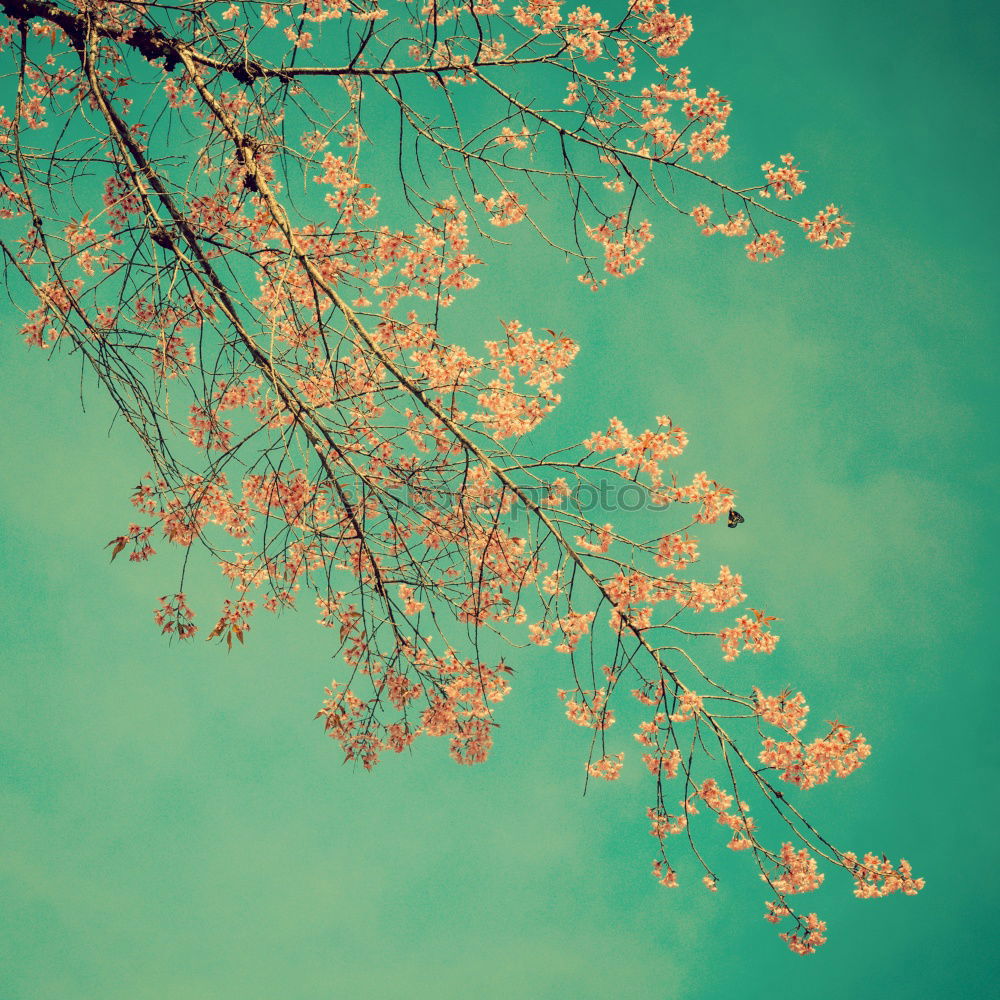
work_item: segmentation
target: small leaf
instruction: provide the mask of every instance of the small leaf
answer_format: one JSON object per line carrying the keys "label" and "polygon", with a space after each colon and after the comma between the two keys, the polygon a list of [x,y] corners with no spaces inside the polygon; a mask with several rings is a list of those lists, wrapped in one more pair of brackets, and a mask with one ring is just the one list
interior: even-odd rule
{"label": "small leaf", "polygon": [[127,536],[121,536],[110,541],[105,547],[115,546],[112,553],[111,559],[112,563],[116,557],[126,547],[128,540]]}

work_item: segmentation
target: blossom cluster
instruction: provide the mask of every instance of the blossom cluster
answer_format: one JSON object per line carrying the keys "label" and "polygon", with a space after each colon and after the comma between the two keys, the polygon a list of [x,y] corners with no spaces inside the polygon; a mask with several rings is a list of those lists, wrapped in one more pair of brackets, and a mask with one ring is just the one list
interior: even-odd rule
{"label": "blossom cluster", "polygon": [[579,689],[574,694],[579,696],[579,700],[570,692],[561,689],[556,693],[566,706],[566,717],[578,725],[600,731],[610,728],[616,720],[614,712],[607,707],[608,697],[608,689],[602,688],[588,691]]}
{"label": "blossom cluster", "polygon": [[759,756],[761,763],[780,772],[779,777],[803,790],[825,783],[832,776],[845,777],[862,766],[863,762],[871,754],[871,748],[861,735],[853,737],[846,726],[835,722],[826,736],[818,738],[808,745],[796,738],[789,741],[780,742],[768,737],[763,740],[763,748]]}
{"label": "blossom cluster", "polygon": [[921,878],[914,878],[910,863],[902,859],[898,866],[894,866],[884,855],[880,856],[870,853],[865,854],[863,861],[859,862],[856,854],[847,851],[843,857],[845,867],[855,878],[855,895],[860,898],[880,898],[897,891],[907,895],[914,895],[925,886],[925,880]]}

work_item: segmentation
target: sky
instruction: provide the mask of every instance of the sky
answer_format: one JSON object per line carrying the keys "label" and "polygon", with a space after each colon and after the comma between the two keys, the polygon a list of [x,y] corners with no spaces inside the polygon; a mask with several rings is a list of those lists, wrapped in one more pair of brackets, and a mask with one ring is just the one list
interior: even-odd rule
{"label": "sky", "polygon": [[[336,667],[309,612],[256,622],[246,648],[165,644],[151,620],[157,597],[175,589],[170,560],[109,564],[105,546],[130,520],[129,494],[147,461],[91,387],[83,392],[73,358],[27,351],[8,312],[8,347],[0,377],[2,648],[0,814],[0,999],[12,1000],[227,998],[701,998],[982,997],[994,994],[997,655],[996,376],[995,122],[991,100],[998,17],[979,4],[771,2],[689,3],[696,31],[684,54],[696,77],[732,98],[733,171],[793,151],[808,170],[803,214],[836,201],[856,224],[849,249],[828,254],[792,238],[785,259],[762,267],[745,261],[737,244],[664,218],[641,273],[591,296],[562,263],[529,252],[498,256],[462,308],[494,337],[496,317],[567,331],[582,344],[549,433],[579,439],[615,415],[636,429],[667,412],[691,437],[683,465],[736,488],[745,525],[703,536],[704,568],[723,561],[742,573],[752,604],[780,617],[781,643],[773,657],[743,657],[731,668],[745,686],[803,689],[817,719],[839,718],[864,733],[875,753],[857,774],[799,797],[841,848],[908,858],[928,885],[918,897],[856,901],[849,878],[833,869],[809,903],[829,924],[829,943],[807,959],[792,955],[762,918],[764,891],[745,863],[722,864],[719,892],[707,894],[694,871],[670,892],[651,879],[646,786],[628,733],[615,734],[627,756],[622,781],[582,788],[588,733],[567,723],[554,689],[566,685],[565,662],[542,648],[519,654],[514,691],[500,708],[498,741],[486,765],[459,768],[433,739],[367,773],[350,768],[313,716]],[[210,567],[193,586],[213,587]]]}

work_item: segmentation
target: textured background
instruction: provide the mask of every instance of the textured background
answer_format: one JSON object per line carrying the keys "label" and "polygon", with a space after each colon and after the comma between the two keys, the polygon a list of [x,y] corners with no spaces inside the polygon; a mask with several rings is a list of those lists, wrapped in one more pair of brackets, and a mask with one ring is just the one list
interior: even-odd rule
{"label": "textured background", "polygon": [[[581,794],[588,733],[567,723],[553,690],[565,683],[565,659],[541,649],[514,658],[517,675],[491,761],[473,770],[454,766],[443,742],[424,741],[409,759],[389,758],[372,775],[352,772],[312,718],[335,666],[308,609],[277,621],[260,615],[245,649],[159,641],[150,615],[159,595],[176,589],[170,556],[139,566],[109,561],[103,547],[131,519],[127,496],[147,462],[91,390],[81,415],[76,362],[23,349],[10,319],[2,379],[2,733],[0,995],[5,998],[288,998],[718,997],[979,997],[991,993],[996,887],[995,719],[996,511],[994,328],[996,127],[991,96],[997,22],[980,4],[770,2],[689,3],[696,31],[684,54],[696,80],[734,98],[732,177],[791,149],[809,170],[802,214],[835,200],[858,226],[850,249],[827,255],[794,238],[782,262],[751,266],[735,244],[659,217],[645,270],[597,296],[583,293],[571,269],[539,251],[497,258],[455,315],[479,339],[496,336],[496,317],[566,330],[583,344],[548,435],[578,439],[614,414],[636,429],[668,412],[692,437],[682,471],[701,470],[736,488],[747,522],[739,531],[705,530],[704,574],[723,561],[742,572],[752,603],[782,617],[778,653],[725,666],[728,676],[775,691],[788,682],[805,691],[816,720],[838,717],[865,733],[876,752],[859,774],[807,794],[806,807],[841,848],[907,857],[929,884],[922,896],[858,902],[835,871],[807,903],[830,923],[829,944],[810,959],[791,955],[761,918],[763,893],[743,857],[722,865],[719,893],[710,896],[680,858],[681,890],[665,891],[650,878],[645,785],[630,733],[612,731],[610,749],[627,751],[623,781]],[[197,599],[221,595],[212,567],[200,567],[188,588]]]}

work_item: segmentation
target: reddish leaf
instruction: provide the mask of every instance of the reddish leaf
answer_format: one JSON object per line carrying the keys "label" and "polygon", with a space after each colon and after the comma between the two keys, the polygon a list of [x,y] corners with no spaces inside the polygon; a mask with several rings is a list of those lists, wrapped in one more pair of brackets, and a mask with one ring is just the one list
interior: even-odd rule
{"label": "reddish leaf", "polygon": [[128,542],[128,536],[121,536],[110,541],[105,547],[115,546],[112,553],[111,559],[112,563],[117,556],[126,546]]}

